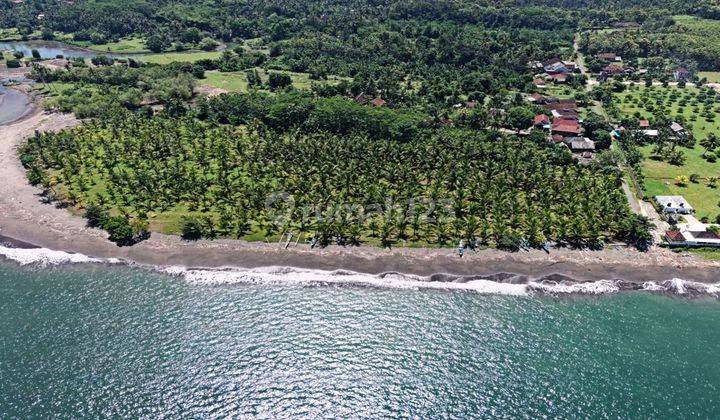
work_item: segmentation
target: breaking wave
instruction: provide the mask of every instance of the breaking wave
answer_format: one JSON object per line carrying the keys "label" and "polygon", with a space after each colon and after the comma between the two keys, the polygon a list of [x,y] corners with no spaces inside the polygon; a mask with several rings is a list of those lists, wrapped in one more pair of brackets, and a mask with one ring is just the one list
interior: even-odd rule
{"label": "breaking wave", "polygon": [[[491,275],[464,276],[440,273],[427,276],[421,276],[392,272],[375,275],[343,270],[328,271],[275,266],[249,269],[231,267],[215,269],[201,268],[141,266],[169,275],[182,278],[191,284],[202,285],[265,284],[292,284],[308,286],[356,286],[395,289],[422,290],[454,290],[488,294],[519,296],[548,295],[598,295],[613,294],[624,291],[639,291],[691,297],[708,297],[720,298],[720,283],[708,284],[674,278],[666,281],[640,283],[621,280],[604,280],[584,282],[559,274],[555,274],[537,278],[511,273],[499,273]],[[24,266],[35,265],[42,267],[65,264],[98,263],[110,264],[129,263],[119,259],[99,259],[80,254],[40,248],[20,248],[0,244],[0,256]]]}
{"label": "breaking wave", "polygon": [[43,266],[66,264],[91,263],[120,263],[119,259],[99,259],[86,256],[82,254],[70,253],[42,248],[18,248],[8,247],[0,245],[0,256],[5,257],[6,259],[14,261],[23,266],[33,264]]}
{"label": "breaking wave", "polygon": [[377,275],[366,274],[343,270],[330,271],[303,269],[290,267],[267,267],[251,269],[228,268],[220,269],[196,269],[175,266],[162,269],[164,273],[181,277],[192,284],[203,285],[260,284],[294,284],[311,286],[318,285],[337,285],[419,290],[459,290],[484,294],[493,294],[519,296],[548,295],[599,295],[612,294],[624,291],[639,291],[695,297],[708,296],[720,298],[720,284],[707,284],[677,279],[673,279],[657,283],[653,282],[641,283],[618,280],[604,280],[583,282],[558,274],[532,279],[527,276],[510,273],[502,273],[486,276],[462,276],[446,274],[436,274],[429,276],[408,275],[394,272]]}

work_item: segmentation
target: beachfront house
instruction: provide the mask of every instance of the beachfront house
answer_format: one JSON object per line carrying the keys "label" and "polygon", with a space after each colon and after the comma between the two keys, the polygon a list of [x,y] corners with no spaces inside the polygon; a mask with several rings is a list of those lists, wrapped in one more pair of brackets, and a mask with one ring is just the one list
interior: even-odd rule
{"label": "beachfront house", "polygon": [[680,196],[656,196],[655,200],[662,213],[667,214],[691,214],[694,212],[694,208],[686,201],[684,197]]}
{"label": "beachfront house", "polygon": [[709,229],[703,230],[690,230],[684,227],[679,230],[667,231],[664,236],[665,241],[671,246],[709,247],[720,247],[720,236],[714,231]]}

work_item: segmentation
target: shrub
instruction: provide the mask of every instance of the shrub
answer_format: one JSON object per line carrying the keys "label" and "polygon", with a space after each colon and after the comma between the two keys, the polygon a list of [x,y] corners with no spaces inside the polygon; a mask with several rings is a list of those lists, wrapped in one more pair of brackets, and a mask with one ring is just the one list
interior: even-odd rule
{"label": "shrub", "polygon": [[271,90],[275,90],[282,89],[292,85],[292,78],[288,74],[275,72],[271,72],[269,75],[268,84]]}
{"label": "shrub", "polygon": [[84,215],[87,220],[88,227],[102,227],[107,221],[109,217],[107,212],[103,207],[96,205],[92,204],[87,207]]}
{"label": "shrub", "polygon": [[688,184],[689,180],[687,176],[680,175],[680,176],[675,177],[675,184],[678,186],[684,187],[685,186]]}
{"label": "shrub", "polygon": [[198,240],[202,238],[203,230],[203,226],[200,220],[194,217],[184,217],[182,220],[182,238],[186,240]]}
{"label": "shrub", "polygon": [[134,231],[128,219],[122,216],[116,216],[112,217],[109,217],[104,224],[103,227],[109,234],[109,239],[117,244],[117,245],[122,246],[132,245],[134,242]]}
{"label": "shrub", "polygon": [[522,240],[522,238],[514,233],[499,233],[496,240],[498,249],[515,252],[519,251]]}

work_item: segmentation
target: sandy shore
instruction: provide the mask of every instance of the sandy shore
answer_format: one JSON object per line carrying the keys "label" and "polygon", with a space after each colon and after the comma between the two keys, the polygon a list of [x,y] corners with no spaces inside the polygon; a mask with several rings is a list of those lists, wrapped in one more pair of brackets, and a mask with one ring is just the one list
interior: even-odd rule
{"label": "sandy shore", "polygon": [[187,242],[178,237],[155,234],[148,240],[132,247],[118,247],[106,239],[105,231],[87,228],[83,219],[53,205],[44,203],[39,189],[28,185],[17,155],[17,146],[36,131],[60,130],[79,123],[72,115],[50,114],[34,109],[29,115],[10,125],[0,127],[0,235],[45,248],[78,253],[100,258],[121,258],[144,264],[208,267],[233,266],[251,268],[265,266],[288,266],[327,270],[344,269],[373,274],[392,271],[422,275],[441,273],[488,275],[503,272],[539,277],[558,273],[581,280],[622,279],[629,281],[655,281],[676,278],[706,282],[717,282],[720,278],[720,264],[701,260],[691,255],[674,253],[658,248],[646,253],[628,249],[609,249],[602,251],[556,250],[548,254],[542,251],[521,252],[512,254],[495,250],[469,252],[461,259],[450,249],[430,249],[398,248],[390,250],[368,247],[346,248],[334,246],[323,249],[311,249],[305,244],[285,250],[274,244],[226,240]]}

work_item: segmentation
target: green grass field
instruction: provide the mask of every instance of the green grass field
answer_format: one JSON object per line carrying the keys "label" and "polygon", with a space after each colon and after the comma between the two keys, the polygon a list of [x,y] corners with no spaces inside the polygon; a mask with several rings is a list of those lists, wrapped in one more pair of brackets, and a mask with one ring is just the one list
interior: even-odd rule
{"label": "green grass field", "polygon": [[706,78],[709,83],[720,83],[720,71],[717,71],[713,72],[699,72],[698,75],[701,78]]}
{"label": "green grass field", "polygon": [[[647,196],[662,195],[682,195],[696,208],[698,217],[706,216],[713,220],[719,213],[720,189],[710,188],[704,180],[708,177],[720,177],[720,162],[712,163],[701,157],[705,151],[697,142],[693,149],[683,148],[686,158],[684,166],[677,166],[651,158],[653,145],[642,146],[641,151],[645,157],[644,169],[645,177],[645,192]],[[650,118],[654,112],[661,112],[673,116],[682,116],[687,123],[685,127],[692,131],[698,142],[712,132],[720,135],[720,116],[712,122],[702,115],[709,112],[717,117],[719,107],[714,100],[706,102],[696,100],[700,89],[692,88],[679,89],[655,87],[651,88],[637,87],[633,90],[621,93],[616,95],[616,103],[625,115],[638,115],[643,118]],[[675,185],[675,176],[685,176],[689,178],[692,174],[698,174],[700,179],[698,183],[689,183],[685,186]],[[680,106],[684,100],[686,106]]]}
{"label": "green grass field", "polygon": [[[232,92],[248,92],[248,87],[247,78],[245,72],[230,72],[207,71],[205,80],[199,81],[202,84]],[[289,74],[292,79],[294,88],[300,90],[309,90],[312,82],[308,73],[297,73],[286,71],[278,71],[276,72]],[[343,80],[348,80],[335,76],[329,76],[325,83],[336,84]],[[263,82],[266,83],[268,79],[268,72],[260,68],[256,68]]]}
{"label": "green grass field", "polygon": [[144,39],[136,37],[131,38],[124,38],[117,42],[113,42],[111,43],[98,45],[92,44],[87,45],[87,48],[94,51],[113,53],[150,53],[150,50],[146,48]]}
{"label": "green grass field", "polygon": [[167,64],[174,62],[193,62],[204,59],[216,59],[220,57],[222,53],[217,51],[191,51],[189,52],[171,52],[152,54],[139,54],[134,58],[139,61],[150,63]]}

